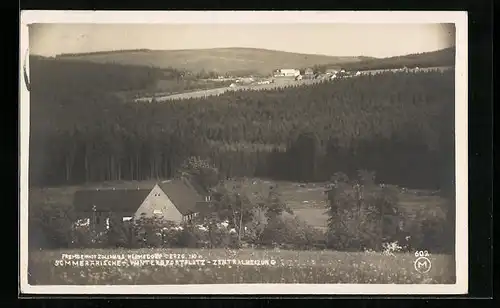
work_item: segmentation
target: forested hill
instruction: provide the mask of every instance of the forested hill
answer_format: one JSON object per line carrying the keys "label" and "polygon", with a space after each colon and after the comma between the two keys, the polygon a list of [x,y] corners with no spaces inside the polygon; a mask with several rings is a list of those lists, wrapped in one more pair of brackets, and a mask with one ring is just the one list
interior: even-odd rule
{"label": "forested hill", "polygon": [[59,95],[64,91],[69,91],[69,94],[75,95],[80,92],[86,93],[91,92],[93,93],[138,90],[146,89],[153,86],[158,79],[173,79],[182,77],[183,72],[170,68],[166,68],[162,69],[143,66],[129,66],[110,63],[106,64],[75,60],[68,60],[36,56],[30,56],[30,76],[33,76],[33,86],[37,87],[41,91],[45,89]]}
{"label": "forested hill", "polygon": [[161,68],[171,67],[176,69],[197,72],[201,70],[218,72],[220,74],[230,74],[241,75],[242,73],[262,75],[268,75],[274,70],[280,68],[298,68],[324,64],[339,64],[358,61],[364,58],[354,57],[338,57],[322,55],[304,54],[272,50],[252,48],[215,48],[210,49],[168,50],[131,50],[102,52],[79,54],[64,54],[56,57],[62,59],[81,60],[102,63],[118,63],[128,65],[136,65],[151,66]]}
{"label": "forested hill", "polygon": [[337,170],[351,174],[359,169],[375,170],[380,181],[413,187],[443,187],[450,184],[450,176],[454,170],[453,146],[454,112],[454,70],[445,72],[389,73],[372,76],[364,76],[308,86],[264,91],[230,92],[220,96],[165,103],[139,104],[124,104],[113,97],[94,92],[78,92],[79,88],[92,88],[73,81],[41,85],[46,76],[32,73],[31,111],[30,178],[32,185],[58,185],[91,181],[160,178],[169,177],[188,155],[198,155],[211,158],[225,176],[257,176],[300,181],[321,181],[327,179]]}
{"label": "forested hill", "polygon": [[72,60],[34,56],[30,56],[30,76],[34,76],[32,84],[38,91],[47,91],[57,93],[58,96],[64,95],[73,96],[79,95],[88,96],[98,95],[103,96],[115,95],[123,99],[137,95],[144,96],[159,92],[169,94],[180,93],[191,90],[223,86],[221,82],[213,82],[199,79],[211,77],[206,74],[190,74],[190,72],[168,68],[159,68],[144,66],[124,65],[113,63],[97,63],[80,60]]}
{"label": "forested hill", "polygon": [[401,56],[378,59],[369,59],[357,62],[348,63],[343,66],[342,67],[348,70],[368,70],[391,69],[396,69],[405,67],[409,68],[422,67],[420,68],[430,67],[455,66],[455,55],[456,51],[455,47],[452,47],[436,51],[412,54]]}

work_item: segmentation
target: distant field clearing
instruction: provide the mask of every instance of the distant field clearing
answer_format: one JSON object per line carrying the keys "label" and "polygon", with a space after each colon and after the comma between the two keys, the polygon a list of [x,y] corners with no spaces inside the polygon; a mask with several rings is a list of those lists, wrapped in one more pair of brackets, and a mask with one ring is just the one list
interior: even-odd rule
{"label": "distant field clearing", "polygon": [[[266,90],[278,88],[282,87],[304,85],[320,82],[319,80],[303,80],[301,81],[279,81],[274,83],[268,84],[246,85],[239,85],[235,87],[224,87],[212,89],[204,90],[200,90],[189,92],[170,95],[162,96],[155,97],[154,99],[159,102],[165,101],[187,99],[198,98],[202,98],[210,96],[214,96],[223,94],[229,91],[247,91],[252,90],[256,91],[261,90]],[[135,99],[136,102],[148,102],[152,100],[152,96]]]}

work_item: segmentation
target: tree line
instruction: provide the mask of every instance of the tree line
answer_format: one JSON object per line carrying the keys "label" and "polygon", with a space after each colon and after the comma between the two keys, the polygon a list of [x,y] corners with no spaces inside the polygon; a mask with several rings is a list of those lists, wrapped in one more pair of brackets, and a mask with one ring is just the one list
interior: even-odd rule
{"label": "tree line", "polygon": [[360,61],[334,65],[319,65],[315,67],[315,71],[323,72],[328,68],[342,68],[350,71],[373,70],[396,69],[407,67],[408,68],[413,68],[418,67],[423,68],[430,67],[453,66],[455,65],[455,47],[448,48],[432,52],[417,53],[408,55],[391,57],[379,59],[373,58],[364,59]]}
{"label": "tree line", "polygon": [[116,74],[117,79],[106,78],[95,71],[84,75],[86,64],[78,68],[57,64],[61,66],[40,68],[32,67],[31,80],[30,180],[32,185],[40,186],[74,184],[92,181],[163,178],[172,176],[185,158],[194,155],[210,158],[225,177],[242,176],[255,176],[298,181],[327,181],[332,173],[342,171],[349,175],[360,169],[375,170],[380,181],[407,186],[439,189],[452,184],[454,167],[454,71],[409,73],[385,73],[310,85],[258,91],[231,91],[219,96],[165,102],[141,103],[125,102],[109,94],[114,90],[126,87],[141,87],[155,78],[152,72],[134,77],[130,74]]}

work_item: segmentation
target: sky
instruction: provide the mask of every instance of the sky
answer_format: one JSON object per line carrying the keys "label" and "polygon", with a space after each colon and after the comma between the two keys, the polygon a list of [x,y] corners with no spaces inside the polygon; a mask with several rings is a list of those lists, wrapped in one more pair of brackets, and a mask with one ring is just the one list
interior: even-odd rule
{"label": "sky", "polygon": [[455,45],[455,29],[448,24],[331,24],[231,24],[127,24],[34,24],[30,26],[30,53],[51,57],[63,53],[76,53],[115,50],[138,49],[168,50],[218,48],[223,47],[251,47],[310,54],[319,54],[335,56],[358,56],[387,57],[438,50]]}

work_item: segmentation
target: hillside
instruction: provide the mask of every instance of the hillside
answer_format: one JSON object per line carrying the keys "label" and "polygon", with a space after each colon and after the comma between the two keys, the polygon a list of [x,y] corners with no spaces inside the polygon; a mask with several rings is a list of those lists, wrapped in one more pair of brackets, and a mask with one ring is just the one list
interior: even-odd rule
{"label": "hillside", "polygon": [[405,67],[424,67],[455,66],[455,46],[436,51],[385,58],[377,58],[360,56],[346,57],[340,57],[321,55],[303,54],[272,50],[251,48],[224,48],[180,50],[150,50],[146,49],[109,51],[74,54],[63,54],[56,57],[58,59],[88,61],[98,63],[114,63],[123,65],[146,66],[168,69],[174,69],[194,72],[207,71],[213,71],[221,74],[244,75],[252,74],[261,75],[267,75],[276,68],[294,68],[317,67],[321,69],[341,67],[350,70],[365,70],[392,69]]}
{"label": "hillside", "polygon": [[451,47],[446,49],[430,52],[421,53],[378,59],[364,59],[360,61],[343,65],[343,68],[350,70],[368,70],[391,69],[396,69],[404,67],[412,68],[415,67],[430,67],[453,66],[455,65],[455,47]]}
{"label": "hillside", "polygon": [[215,71],[221,74],[230,73],[230,74],[249,73],[267,75],[277,68],[302,68],[315,65],[336,64],[366,60],[366,57],[338,57],[322,55],[303,54],[254,48],[218,48],[214,49],[170,50],[137,50],[102,52],[79,54],[64,54],[56,57],[59,58],[81,60],[103,63],[116,63],[130,65],[152,66],[162,68],[171,68],[196,72],[201,70],[210,71]]}
{"label": "hillside", "polygon": [[185,76],[184,72],[170,68],[162,68],[134,65],[125,65],[113,63],[100,63],[81,60],[71,60],[64,58],[51,58],[31,55],[30,60],[30,70],[31,82],[34,92],[55,91],[60,95],[64,94],[68,96],[82,95],[87,97],[92,93],[101,96],[112,93],[125,99],[131,95],[146,95],[150,93],[161,93],[168,95],[189,91],[200,90],[229,86],[230,82],[215,80],[204,80],[196,76]]}

